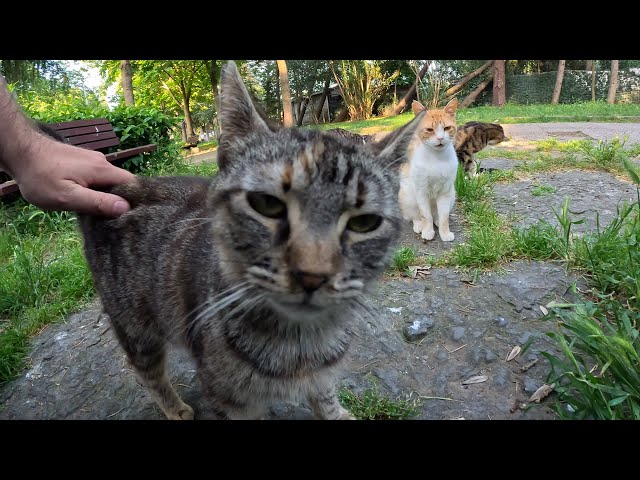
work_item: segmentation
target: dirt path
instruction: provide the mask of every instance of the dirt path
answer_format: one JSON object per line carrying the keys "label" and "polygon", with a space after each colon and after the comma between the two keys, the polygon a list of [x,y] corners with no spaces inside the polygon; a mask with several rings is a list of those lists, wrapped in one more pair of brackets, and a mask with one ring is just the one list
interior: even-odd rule
{"label": "dirt path", "polygon": [[[579,280],[558,264],[537,262],[512,262],[497,271],[483,274],[472,281],[452,268],[432,268],[422,279],[387,275],[381,280],[372,301],[372,314],[357,325],[354,345],[340,381],[341,385],[359,394],[376,383],[384,396],[421,398],[418,419],[555,419],[546,403],[523,411],[511,407],[526,400],[545,380],[550,367],[539,351],[553,349],[543,335],[554,326],[542,320],[540,306],[553,300],[572,301],[570,286]],[[161,414],[145,390],[139,386],[97,301],[92,307],[69,317],[66,323],[50,326],[34,339],[29,368],[24,375],[0,389],[0,419],[162,419]],[[636,192],[629,184],[607,174],[587,172],[541,173],[527,180],[495,186],[495,206],[503,214],[514,214],[522,224],[530,224],[540,219],[554,220],[551,207],[559,208],[565,195],[572,199],[572,211],[584,211],[589,221],[579,228],[592,229],[596,209],[601,214],[601,223],[610,220],[618,201],[631,199]],[[202,403],[193,363],[184,351],[170,351],[170,376],[180,393],[195,409],[198,417],[206,417],[206,407]],[[452,229],[457,237],[453,243],[444,243],[438,237],[425,245],[406,225],[401,243],[415,246],[424,254],[437,254],[464,240],[457,212],[452,218]],[[309,409],[304,405],[283,404],[272,407],[271,419],[311,419]],[[514,346],[523,344],[533,338],[533,345],[526,354],[510,362],[505,359]],[[541,196],[531,195],[533,185],[546,185],[556,189],[553,193]],[[477,375],[488,376],[487,382],[463,386],[464,380]],[[511,168],[517,163],[502,159],[491,160],[495,168]],[[521,367],[535,360],[539,361],[525,373]],[[579,128],[564,123],[563,128],[571,130]]]}

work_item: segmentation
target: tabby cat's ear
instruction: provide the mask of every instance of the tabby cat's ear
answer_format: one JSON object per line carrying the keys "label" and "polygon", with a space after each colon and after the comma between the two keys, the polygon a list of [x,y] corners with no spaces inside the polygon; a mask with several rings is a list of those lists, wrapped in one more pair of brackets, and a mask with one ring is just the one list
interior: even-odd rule
{"label": "tabby cat's ear", "polygon": [[379,142],[378,149],[382,147],[378,157],[381,162],[386,165],[398,170],[404,162],[408,161],[408,151],[410,144],[414,141],[417,130],[420,123],[424,117],[425,113],[421,112],[414,117],[411,121],[398,129],[390,133],[386,138]]}
{"label": "tabby cat's ear", "polygon": [[419,102],[415,100],[412,103],[412,110],[415,116],[416,116],[426,109],[426,107]]}
{"label": "tabby cat's ear", "polygon": [[220,93],[220,120],[222,132],[227,141],[237,137],[243,137],[250,133],[258,130],[269,131],[265,122],[260,116],[256,110],[247,88],[242,80],[236,65],[232,60],[223,65],[221,72]]}
{"label": "tabby cat's ear", "polygon": [[455,115],[458,104],[458,102],[457,98],[452,98],[454,99],[450,100],[444,108],[444,111],[450,115],[451,116],[455,118]]}

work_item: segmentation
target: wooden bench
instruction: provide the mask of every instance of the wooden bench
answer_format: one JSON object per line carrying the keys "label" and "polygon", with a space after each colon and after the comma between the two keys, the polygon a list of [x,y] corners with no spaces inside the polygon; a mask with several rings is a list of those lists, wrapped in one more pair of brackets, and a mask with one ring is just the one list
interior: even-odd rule
{"label": "wooden bench", "polygon": [[[108,161],[119,166],[127,159],[146,152],[156,151],[157,144],[150,144],[113,152],[107,153],[108,149],[120,146],[120,141],[107,118],[98,118],[74,121],[46,124],[46,126],[57,134],[59,140],[63,139],[65,143],[104,153]],[[14,180],[10,180],[6,172],[0,171],[0,178],[5,177],[6,181],[0,184],[0,197],[10,194],[19,190],[18,186]],[[47,134],[46,130],[42,129],[43,133]]]}

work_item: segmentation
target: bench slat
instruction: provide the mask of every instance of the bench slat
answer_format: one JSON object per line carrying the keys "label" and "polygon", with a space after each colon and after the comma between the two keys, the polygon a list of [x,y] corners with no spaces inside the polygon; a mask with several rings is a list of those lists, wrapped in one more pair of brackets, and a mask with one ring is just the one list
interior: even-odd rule
{"label": "bench slat", "polygon": [[107,118],[98,118],[96,119],[91,119],[53,123],[47,125],[55,130],[62,130],[70,128],[89,126],[98,125],[111,125]]}
{"label": "bench slat", "polygon": [[121,145],[117,137],[109,139],[93,142],[81,144],[76,145],[80,147],[92,150],[98,150],[103,148],[116,146]]}
{"label": "bench slat", "polygon": [[96,125],[57,130],[57,132],[67,138],[73,137],[81,135],[100,133],[105,132],[109,132],[113,131],[112,125],[108,124],[106,125]]}
{"label": "bench slat", "polygon": [[117,164],[118,162],[142,153],[155,151],[158,145],[154,144],[148,144],[150,145],[141,146],[132,148],[117,152],[110,153],[105,155],[108,161]]}
{"label": "bench slat", "polygon": [[68,142],[73,145],[82,146],[86,144],[91,144],[98,141],[112,139],[114,139],[118,141],[115,145],[119,144],[119,140],[118,140],[116,134],[112,131],[108,132],[93,133],[89,134],[76,136],[67,138]]}
{"label": "bench slat", "polygon": [[19,188],[15,180],[11,180],[0,184],[0,196],[8,195],[9,194],[19,190]]}

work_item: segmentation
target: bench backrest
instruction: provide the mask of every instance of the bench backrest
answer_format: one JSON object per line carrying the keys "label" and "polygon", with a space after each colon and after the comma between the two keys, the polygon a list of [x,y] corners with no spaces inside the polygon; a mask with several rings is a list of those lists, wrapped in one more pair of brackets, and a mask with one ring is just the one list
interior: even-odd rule
{"label": "bench backrest", "polygon": [[97,118],[93,119],[81,120],[48,124],[49,127],[56,131],[66,139],[67,143],[92,150],[100,150],[120,145],[120,141],[113,129],[109,121],[105,118]]}

